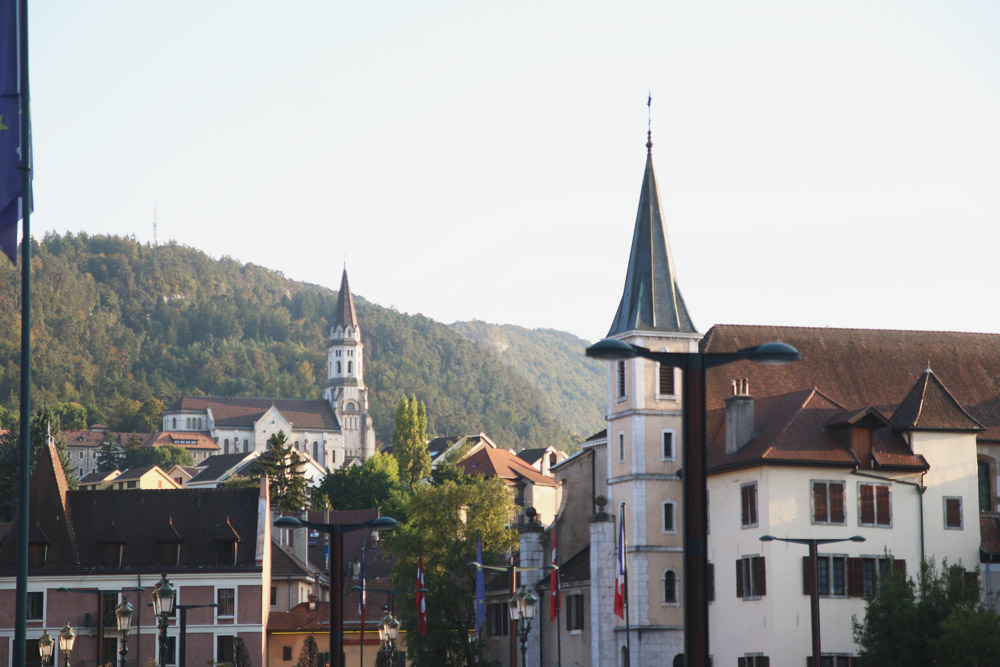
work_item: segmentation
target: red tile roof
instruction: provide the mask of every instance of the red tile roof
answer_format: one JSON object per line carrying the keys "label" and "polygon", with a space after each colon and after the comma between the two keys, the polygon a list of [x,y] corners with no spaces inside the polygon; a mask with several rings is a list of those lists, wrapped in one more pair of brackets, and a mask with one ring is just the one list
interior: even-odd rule
{"label": "red tile roof", "polygon": [[981,550],[983,555],[992,561],[1000,557],[1000,512],[984,511],[980,511]]}
{"label": "red tile roof", "polygon": [[542,474],[518,457],[511,451],[497,448],[487,447],[474,453],[461,461],[457,465],[470,475],[479,475],[489,477],[499,477],[512,482],[522,479],[536,485],[556,487],[557,483],[553,477]]}
{"label": "red tile roof", "polygon": [[174,445],[185,449],[219,451],[221,449],[213,437],[207,432],[187,431],[161,431],[151,435],[145,442],[145,446],[153,446]]}

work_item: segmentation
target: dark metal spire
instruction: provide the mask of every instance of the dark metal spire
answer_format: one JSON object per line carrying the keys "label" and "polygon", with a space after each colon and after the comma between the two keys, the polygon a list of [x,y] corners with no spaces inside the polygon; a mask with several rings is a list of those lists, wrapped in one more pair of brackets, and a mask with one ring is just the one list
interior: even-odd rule
{"label": "dark metal spire", "polygon": [[338,293],[338,299],[335,308],[333,326],[334,330],[339,326],[345,327],[349,326],[357,328],[358,324],[353,299],[349,286],[346,265],[343,271],[341,287]]}
{"label": "dark metal spire", "polygon": [[[669,242],[662,216],[651,153],[651,122],[647,137],[647,158],[623,295],[608,336],[614,336],[633,331],[655,331],[689,333],[697,333],[688,313],[676,281],[676,273]],[[651,106],[651,95],[647,103]]]}

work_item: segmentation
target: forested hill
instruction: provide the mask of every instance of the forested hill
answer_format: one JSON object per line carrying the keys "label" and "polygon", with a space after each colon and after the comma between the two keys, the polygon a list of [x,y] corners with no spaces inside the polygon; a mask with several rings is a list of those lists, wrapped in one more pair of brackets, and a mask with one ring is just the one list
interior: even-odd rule
{"label": "forested hill", "polygon": [[[33,403],[78,403],[113,426],[158,401],[168,405],[181,394],[319,398],[326,378],[326,343],[337,292],[284,278],[279,272],[227,259],[215,260],[196,250],[174,244],[152,247],[121,237],[51,234],[33,248]],[[414,393],[427,404],[430,432],[439,436],[483,431],[506,447],[571,446],[576,439],[553,415],[540,389],[494,354],[445,326],[419,315],[409,316],[367,302],[354,294],[367,354],[366,379],[378,441],[391,441],[396,406],[403,395]],[[17,407],[19,387],[20,271],[8,262],[0,262],[0,403],[9,410]]]}
{"label": "forested hill", "polygon": [[586,437],[604,428],[605,386],[606,380],[604,363],[584,358],[584,350],[590,343],[569,333],[550,329],[529,329],[514,325],[497,325],[479,321],[452,323],[450,327],[490,350],[524,377],[529,378],[542,392],[552,413],[574,433]]}

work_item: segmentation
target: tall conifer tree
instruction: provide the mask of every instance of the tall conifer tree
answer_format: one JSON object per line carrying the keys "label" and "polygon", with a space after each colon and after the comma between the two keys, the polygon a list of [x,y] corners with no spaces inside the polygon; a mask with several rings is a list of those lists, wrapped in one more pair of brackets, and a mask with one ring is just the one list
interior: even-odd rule
{"label": "tall conifer tree", "polygon": [[414,394],[409,397],[403,397],[397,407],[393,440],[393,453],[399,464],[400,481],[405,488],[413,489],[416,484],[431,474],[431,461],[427,446],[427,417],[425,405]]}

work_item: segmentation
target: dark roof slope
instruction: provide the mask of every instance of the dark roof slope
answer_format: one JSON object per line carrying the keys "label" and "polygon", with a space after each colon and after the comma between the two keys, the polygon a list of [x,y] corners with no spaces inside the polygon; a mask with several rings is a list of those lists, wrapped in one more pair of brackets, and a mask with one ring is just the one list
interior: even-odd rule
{"label": "dark roof slope", "polygon": [[908,429],[951,431],[982,431],[986,428],[968,414],[941,383],[928,367],[892,416],[892,420],[897,428]]}
{"label": "dark roof slope", "polygon": [[339,326],[346,327],[350,326],[356,328],[358,327],[358,323],[353,300],[350,290],[346,268],[344,268],[342,276],[342,282],[338,293],[338,297],[334,312],[334,319],[332,325],[334,329]]}

